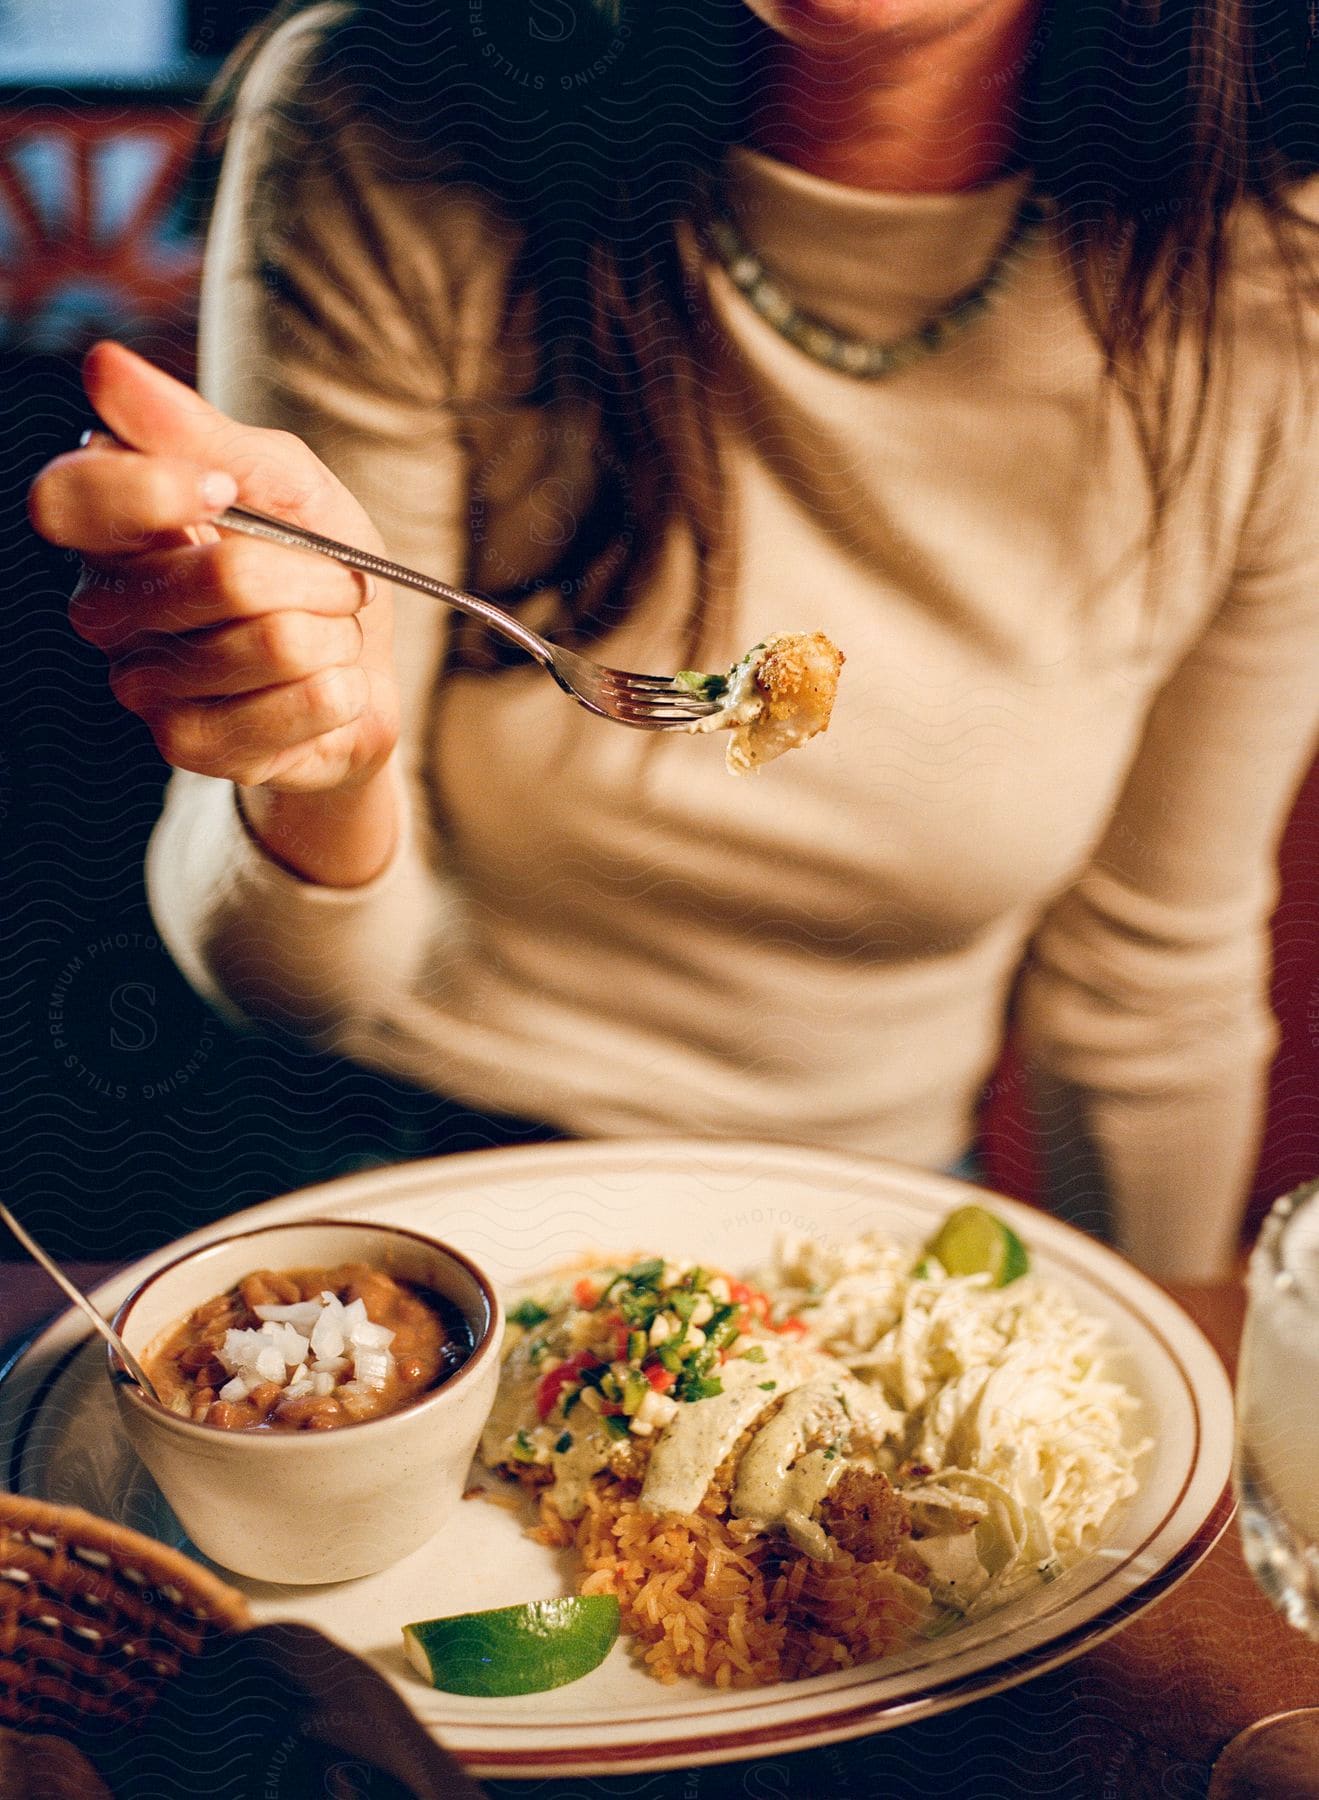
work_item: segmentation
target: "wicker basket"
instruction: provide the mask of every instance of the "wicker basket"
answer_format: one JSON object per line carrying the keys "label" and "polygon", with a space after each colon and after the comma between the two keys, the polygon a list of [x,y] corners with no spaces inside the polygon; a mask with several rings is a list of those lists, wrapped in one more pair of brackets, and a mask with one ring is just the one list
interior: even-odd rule
{"label": "wicker basket", "polygon": [[94,1719],[111,1726],[141,1719],[185,1658],[219,1635],[245,1629],[252,1622],[243,1597],[188,1558],[142,1535],[75,1508],[60,1507],[0,1492],[0,1725],[66,1734]]}

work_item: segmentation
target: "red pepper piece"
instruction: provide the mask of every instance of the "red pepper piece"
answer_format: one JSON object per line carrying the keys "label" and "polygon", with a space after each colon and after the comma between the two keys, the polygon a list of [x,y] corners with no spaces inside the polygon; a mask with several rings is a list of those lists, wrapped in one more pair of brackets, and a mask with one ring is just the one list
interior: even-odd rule
{"label": "red pepper piece", "polygon": [[746,1283],[733,1280],[730,1284],[730,1301],[746,1307],[752,1315],[763,1321],[768,1321],[770,1309],[770,1298],[761,1291],[752,1288]]}
{"label": "red pepper piece", "polygon": [[544,1420],[555,1407],[565,1387],[575,1384],[583,1371],[590,1368],[602,1366],[595,1354],[589,1351],[579,1351],[545,1374],[538,1384],[536,1400],[539,1417]]}

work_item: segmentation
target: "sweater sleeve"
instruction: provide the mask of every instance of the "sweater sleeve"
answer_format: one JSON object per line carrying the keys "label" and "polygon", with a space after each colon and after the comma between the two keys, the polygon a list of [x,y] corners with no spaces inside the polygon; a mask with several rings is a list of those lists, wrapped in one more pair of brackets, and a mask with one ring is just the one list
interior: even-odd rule
{"label": "sweater sleeve", "polygon": [[[289,429],[307,442],[364,504],[396,559],[451,580],[462,575],[466,559],[466,466],[451,406],[453,375],[436,346],[452,301],[435,266],[402,266],[381,249],[392,242],[427,243],[427,232],[393,232],[399,216],[438,206],[437,189],[389,189],[356,166],[351,144],[316,145],[288,102],[335,7],[320,7],[293,20],[266,46],[246,78],[226,151],[206,257],[201,318],[201,387],[217,406],[248,423]],[[192,984],[230,1015],[265,1015],[351,1056],[382,995],[407,989],[421,959],[454,951],[461,936],[462,898],[444,871],[423,795],[427,723],[444,648],[445,610],[423,596],[396,593],[396,652],[403,697],[403,729],[394,765],[405,823],[391,865],[364,887],[331,890],[303,881],[274,862],[243,825],[231,784],[184,772],[174,774],[148,854],[148,894],[163,937]]]}
{"label": "sweater sleeve", "polygon": [[1319,696],[1319,421],[1295,396],[1267,454],[1229,587],[1209,622],[1158,694],[1114,815],[1087,871],[1049,910],[1035,936],[1019,989],[1019,1024],[1034,1086],[1051,1202],[1074,1222],[1104,1231],[1147,1270],[1167,1278],[1203,1279],[1221,1275],[1229,1265],[1258,1148],[1267,1074],[1277,1035],[1268,1004],[1269,918],[1276,899],[1276,850],[1294,795],[1312,757]]}

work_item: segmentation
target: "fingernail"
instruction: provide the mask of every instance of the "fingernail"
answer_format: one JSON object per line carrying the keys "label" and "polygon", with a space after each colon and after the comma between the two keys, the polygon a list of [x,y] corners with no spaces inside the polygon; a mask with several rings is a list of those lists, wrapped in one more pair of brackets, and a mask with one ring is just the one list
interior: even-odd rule
{"label": "fingernail", "polygon": [[236,500],[238,493],[238,484],[230,474],[220,471],[211,471],[202,477],[199,484],[199,492],[204,507],[209,512],[219,514]]}

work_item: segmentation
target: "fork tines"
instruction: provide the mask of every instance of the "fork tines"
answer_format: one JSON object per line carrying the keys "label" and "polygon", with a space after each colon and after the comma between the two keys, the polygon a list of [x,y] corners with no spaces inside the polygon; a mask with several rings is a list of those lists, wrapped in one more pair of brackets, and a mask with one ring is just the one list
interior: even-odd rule
{"label": "fork tines", "polygon": [[601,669],[601,687],[617,716],[673,726],[696,722],[719,710],[720,702],[703,699],[675,686],[671,677],[652,676],[611,669]]}

